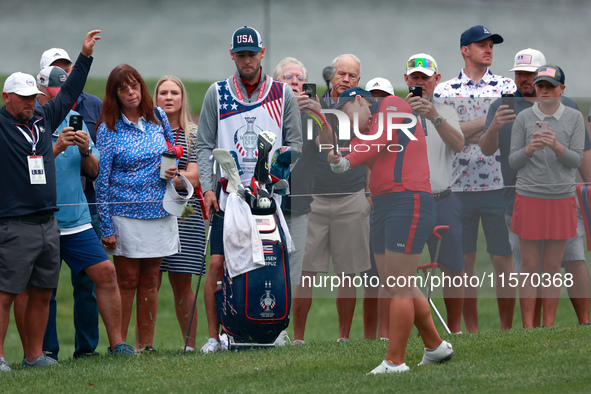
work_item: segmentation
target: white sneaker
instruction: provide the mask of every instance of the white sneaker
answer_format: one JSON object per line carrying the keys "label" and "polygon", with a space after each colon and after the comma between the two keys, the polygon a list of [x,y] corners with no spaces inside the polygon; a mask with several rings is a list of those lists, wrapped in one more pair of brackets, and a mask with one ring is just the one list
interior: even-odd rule
{"label": "white sneaker", "polygon": [[440,363],[450,360],[455,354],[451,344],[445,341],[441,341],[443,342],[436,348],[431,350],[424,349],[424,354],[422,360],[418,365],[425,365],[429,364]]}
{"label": "white sneaker", "polygon": [[220,335],[220,339],[221,349],[222,351],[230,349],[229,348],[229,339],[227,334],[225,333],[224,333]]}
{"label": "white sneaker", "polygon": [[11,371],[10,364],[6,361],[4,357],[0,357],[0,371]]}
{"label": "white sneaker", "polygon": [[209,338],[208,342],[205,344],[203,346],[200,350],[203,353],[208,353],[221,352],[221,344],[214,338]]}
{"label": "white sneaker", "polygon": [[281,331],[281,332],[276,339],[274,343],[275,346],[284,346],[287,344],[291,343],[291,340],[288,335],[286,331]]}
{"label": "white sneaker", "polygon": [[385,359],[380,365],[367,374],[368,375],[372,374],[393,373],[398,373],[405,372],[409,371],[409,367],[404,363],[400,365],[396,366],[393,366],[389,364]]}

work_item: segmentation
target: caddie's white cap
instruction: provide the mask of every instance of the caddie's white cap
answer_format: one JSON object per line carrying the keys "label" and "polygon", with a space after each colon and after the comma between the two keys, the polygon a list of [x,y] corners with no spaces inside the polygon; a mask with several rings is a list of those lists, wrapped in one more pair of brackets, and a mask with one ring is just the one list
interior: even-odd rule
{"label": "caddie's white cap", "polygon": [[187,194],[183,196],[179,195],[172,181],[167,181],[166,186],[166,190],[163,201],[163,206],[166,211],[172,215],[180,217],[182,216],[186,206],[189,201],[193,196],[194,192],[193,186],[185,176],[178,174],[179,179],[185,188],[187,193]]}
{"label": "caddie's white cap", "polygon": [[4,84],[3,92],[8,93],[14,93],[24,97],[40,94],[46,95],[37,88],[37,87],[35,78],[31,75],[19,72],[17,72],[10,75],[6,80]]}
{"label": "caddie's white cap", "polygon": [[394,95],[394,90],[392,85],[387,79],[380,77],[376,77],[367,82],[367,83],[364,89],[371,92],[373,90],[380,90],[389,93],[390,95]]}
{"label": "caddie's white cap", "polygon": [[52,48],[45,51],[42,55],[40,62],[40,69],[43,69],[51,65],[54,61],[59,60],[66,60],[71,63],[72,62],[68,54],[64,49],[58,48]]}
{"label": "caddie's white cap", "polygon": [[518,71],[535,72],[541,66],[546,64],[546,60],[544,55],[540,51],[530,48],[519,51],[515,56],[513,68],[509,71]]}

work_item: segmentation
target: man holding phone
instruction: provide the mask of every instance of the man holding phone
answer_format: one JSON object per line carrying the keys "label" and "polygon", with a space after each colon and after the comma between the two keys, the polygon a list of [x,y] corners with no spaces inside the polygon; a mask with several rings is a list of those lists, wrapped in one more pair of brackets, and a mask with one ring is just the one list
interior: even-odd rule
{"label": "man holding phone", "polygon": [[[518,52],[514,59],[514,66],[510,71],[514,71],[517,88],[513,102],[513,109],[506,103],[501,100],[497,100],[492,103],[487,118],[483,132],[480,137],[480,144],[483,154],[489,156],[499,150],[504,183],[506,187],[504,192],[505,210],[505,215],[516,273],[521,272],[521,250],[518,237],[511,230],[511,221],[515,199],[516,172],[509,164],[508,160],[511,142],[511,132],[514,120],[521,111],[531,107],[535,101],[536,93],[533,84],[535,73],[538,68],[547,63],[544,54],[536,49],[528,48]],[[563,266],[567,273],[573,273],[573,286],[567,289],[580,324],[586,324],[590,322],[590,292],[591,282],[585,260],[583,241],[584,229],[580,209],[578,209],[578,222],[577,237],[570,239],[567,243],[563,260]],[[591,182],[591,140],[586,132],[583,160],[579,168],[577,181]],[[578,109],[577,103],[562,95],[561,102],[566,106]],[[547,129],[547,122],[543,123],[536,127]],[[538,311],[538,324],[541,304],[537,305]]]}
{"label": "man holding phone", "polygon": [[[123,341],[121,333],[121,300],[114,267],[104,250],[92,227],[88,205],[82,189],[80,174],[81,166],[89,175],[96,176],[99,170],[99,152],[95,149],[82,118],[77,112],[70,110],[66,117],[52,134],[53,152],[55,160],[57,200],[60,210],[55,214],[60,232],[60,256],[68,265],[74,274],[86,273],[95,284],[99,308],[105,324],[110,343],[109,354],[135,355],[134,349]],[[59,67],[52,66],[42,69],[37,78],[37,84],[43,95],[39,95],[37,99],[40,106],[47,104],[56,97],[68,76],[66,72]],[[48,349],[44,339],[44,351],[53,353],[46,355],[57,360],[59,347]]]}
{"label": "man holding phone", "polygon": [[[420,53],[412,56],[407,60],[404,78],[409,90],[406,100],[421,119],[425,133],[432,191],[436,204],[437,225],[449,225],[450,229],[443,235],[438,262],[441,269],[447,276],[463,276],[465,267],[462,250],[462,241],[461,204],[456,194],[450,192],[453,183],[452,170],[453,153],[459,153],[464,145],[464,137],[461,131],[457,114],[452,107],[440,103],[432,99],[433,92],[441,78],[435,59],[428,54]],[[443,289],[447,313],[447,324],[452,333],[460,333],[464,288],[455,286],[445,287]],[[437,240],[432,235],[427,243],[432,257],[434,257]]]}

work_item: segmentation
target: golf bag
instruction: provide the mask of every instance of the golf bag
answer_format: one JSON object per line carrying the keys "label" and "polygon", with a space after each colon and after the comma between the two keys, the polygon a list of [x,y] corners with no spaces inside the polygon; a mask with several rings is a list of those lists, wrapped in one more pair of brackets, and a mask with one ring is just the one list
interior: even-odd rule
{"label": "golf bag", "polygon": [[271,207],[267,208],[252,207],[251,211],[255,219],[262,241],[265,260],[265,266],[255,269],[230,279],[225,266],[221,284],[219,283],[215,293],[218,317],[223,331],[229,336],[229,349],[234,350],[262,347],[271,347],[281,331],[288,327],[289,322],[291,302],[291,288],[287,246],[286,239],[276,212],[277,208],[274,199],[271,199]]}

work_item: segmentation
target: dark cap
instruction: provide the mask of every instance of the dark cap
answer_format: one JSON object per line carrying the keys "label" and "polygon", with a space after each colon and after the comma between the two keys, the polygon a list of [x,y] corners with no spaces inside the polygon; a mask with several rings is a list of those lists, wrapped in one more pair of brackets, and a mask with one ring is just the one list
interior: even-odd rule
{"label": "dark cap", "polygon": [[374,101],[373,97],[371,93],[359,87],[354,87],[356,88],[351,88],[344,91],[339,95],[337,104],[335,108],[341,108],[343,105],[352,100],[358,95],[365,98],[371,105]]}
{"label": "dark cap", "polygon": [[474,42],[481,41],[488,38],[492,38],[494,44],[499,44],[504,41],[502,37],[498,34],[493,34],[485,27],[481,25],[477,25],[470,28],[463,32],[460,39],[460,47],[466,46]]}
{"label": "dark cap", "polygon": [[260,52],[263,46],[261,36],[257,30],[251,27],[245,26],[238,29],[233,33],[231,47],[231,54],[243,51]]}
{"label": "dark cap", "polygon": [[534,81],[534,85],[541,81],[548,81],[554,86],[564,85],[565,81],[565,76],[561,68],[555,65],[548,64],[543,66],[539,67],[535,73]]}

